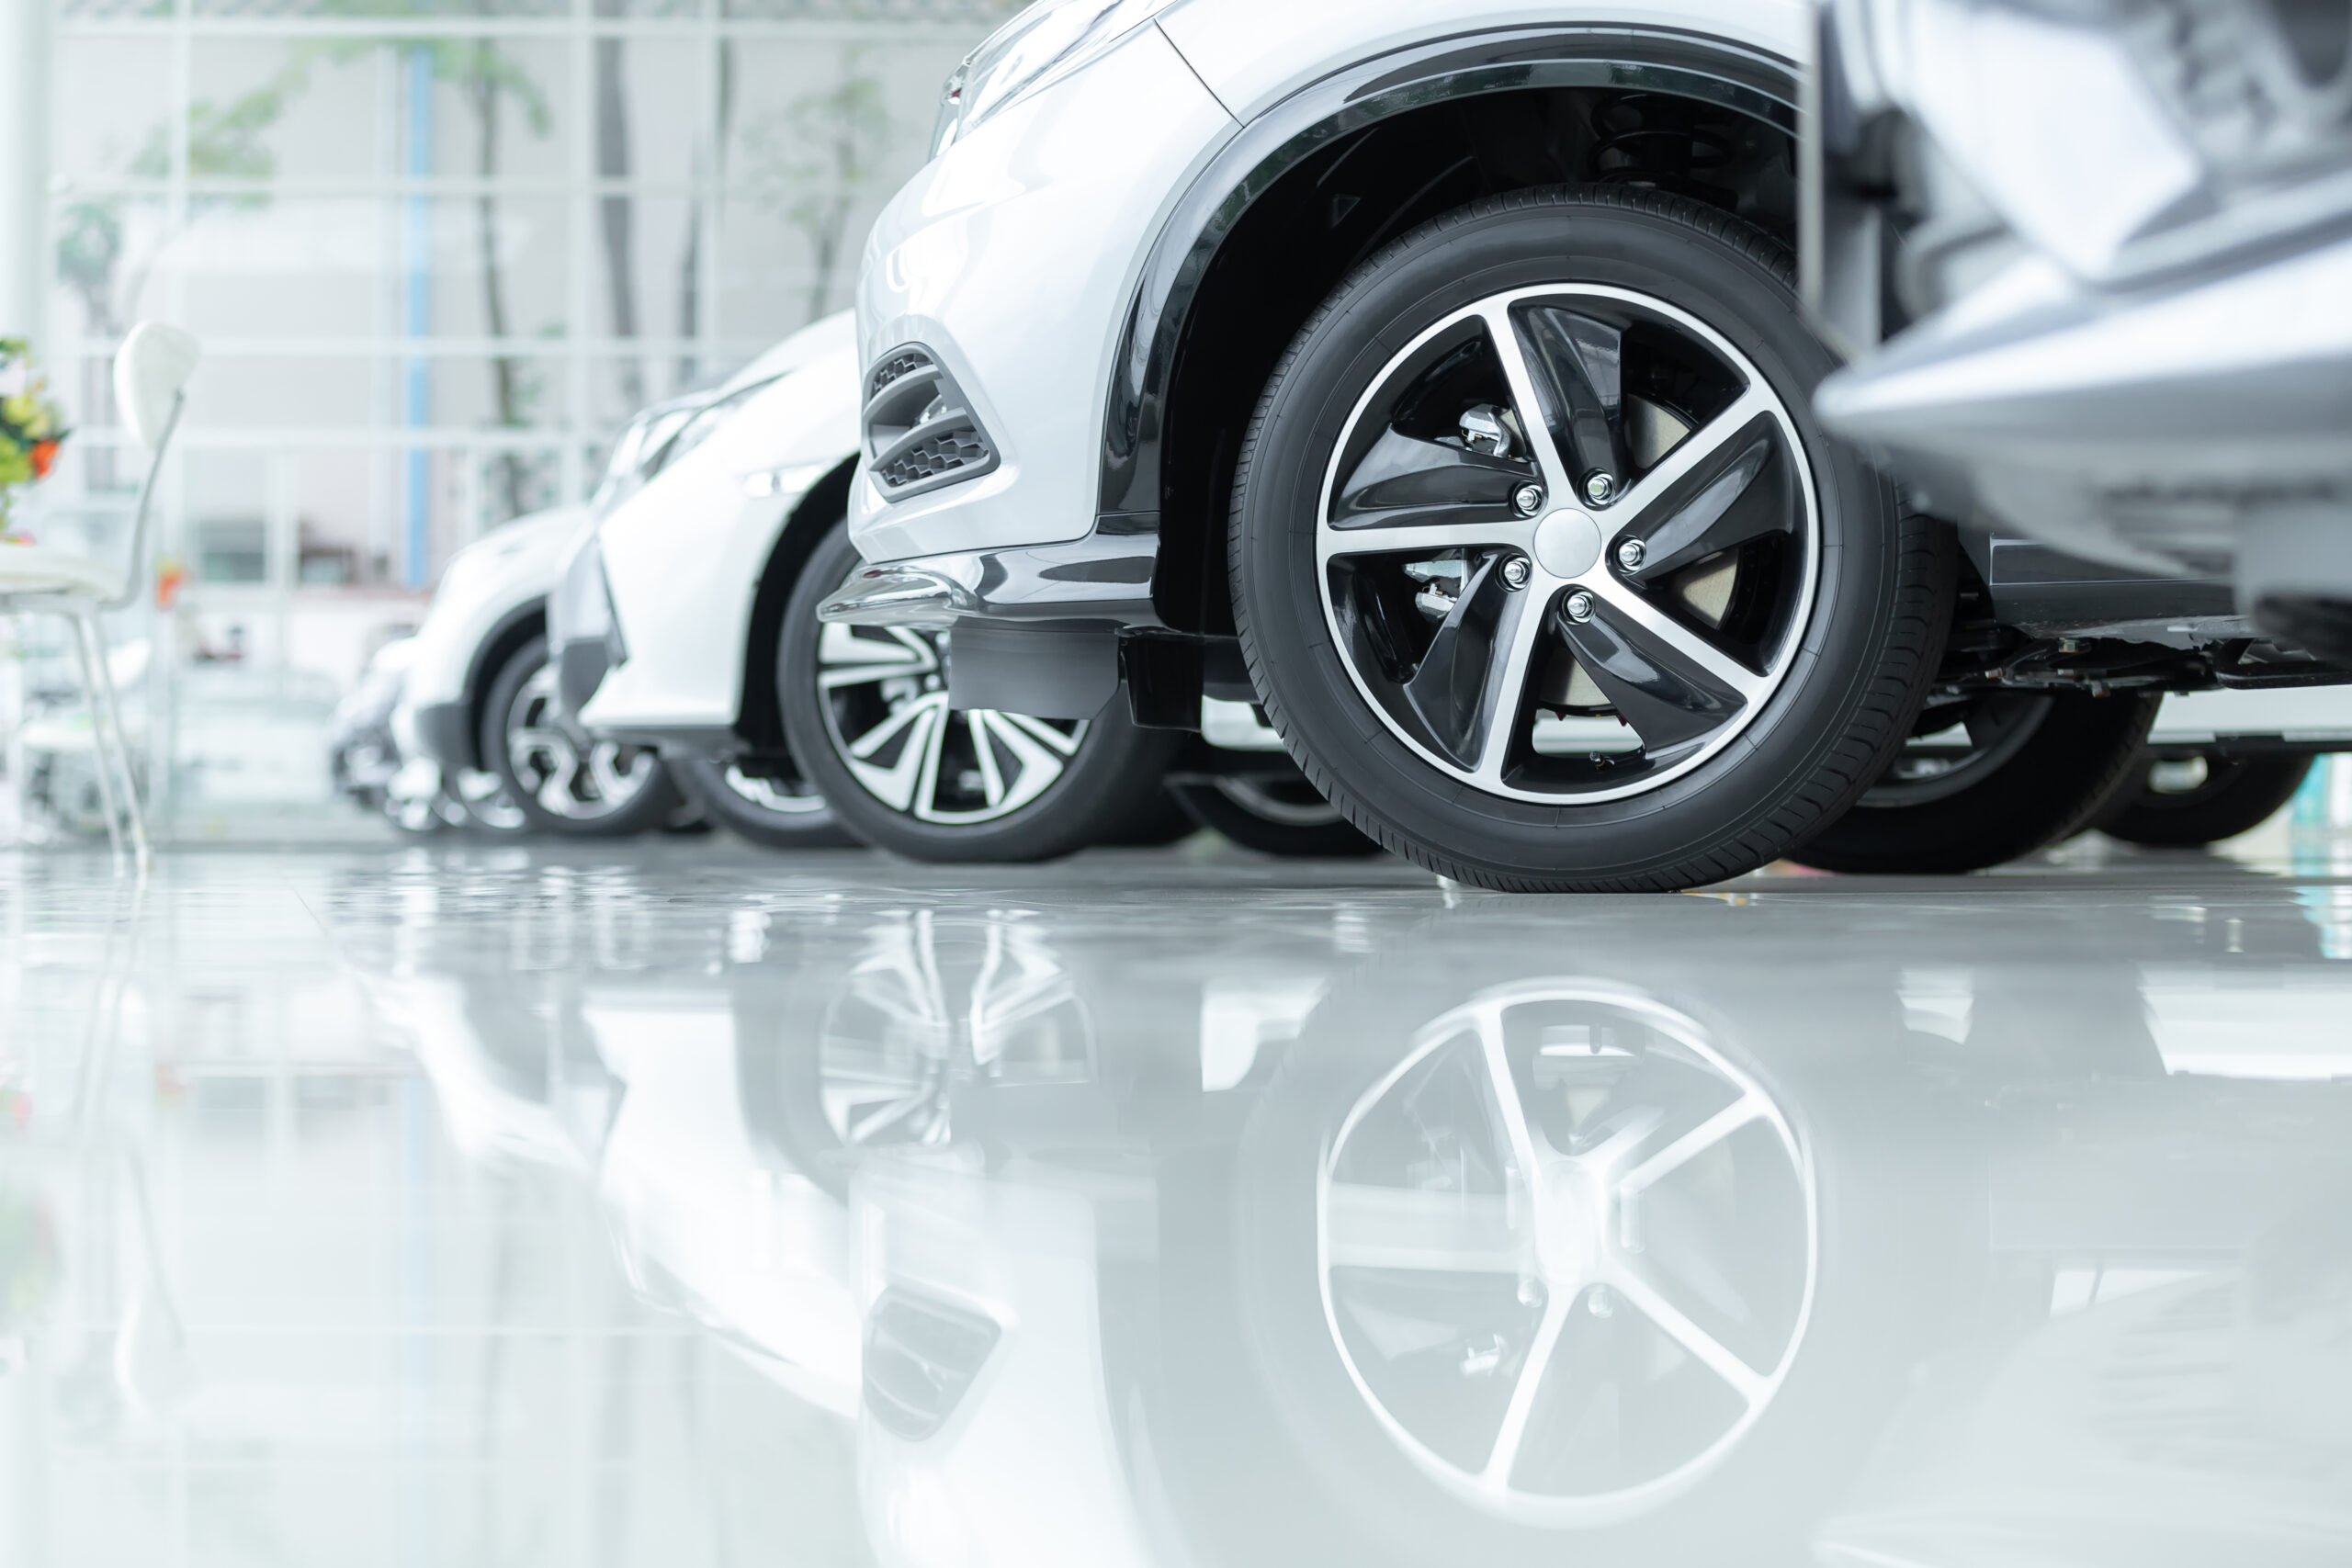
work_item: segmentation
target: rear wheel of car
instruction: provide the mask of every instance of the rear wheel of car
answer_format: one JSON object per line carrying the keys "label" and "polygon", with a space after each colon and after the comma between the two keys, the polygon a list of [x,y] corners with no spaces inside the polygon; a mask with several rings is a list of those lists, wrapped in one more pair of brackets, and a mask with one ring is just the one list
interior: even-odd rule
{"label": "rear wheel of car", "polygon": [[725,759],[685,757],[670,759],[668,764],[686,793],[697,800],[707,816],[744,840],[771,849],[786,850],[858,847],[858,841],[844,827],[794,759],[782,755]]}
{"label": "rear wheel of car", "polygon": [[1802,864],[1844,873],[1941,874],[1988,868],[2045,848],[2087,827],[2136,776],[2145,739],[2162,698],[2154,694],[1993,692],[1936,703],[1921,712],[1914,739],[1852,808],[1790,856]]}
{"label": "rear wheel of car", "polygon": [[1243,848],[1283,858],[1346,858],[1380,854],[1382,847],[1357,829],[1317,792],[1303,775],[1295,773],[1222,776],[1171,782],[1170,791],[1193,820]]}
{"label": "rear wheel of car", "polygon": [[1440,874],[1510,891],[1664,890],[1734,876],[1781,854],[1860,794],[1909,729],[1951,613],[1950,532],[1901,512],[1886,481],[1819,431],[1810,393],[1833,361],[1802,322],[1783,247],[1735,217],[1662,192],[1610,187],[1524,192],[1490,199],[1424,225],[1365,265],[1306,326],[1272,379],[1241,450],[1233,500],[1231,571],[1241,643],[1266,714],[1317,789],[1366,833]]}
{"label": "rear wheel of car", "polygon": [[628,835],[658,827],[677,808],[680,799],[657,754],[647,749],[578,734],[560,722],[555,712],[555,676],[543,637],[532,637],[510,657],[492,683],[485,707],[481,750],[503,783],[506,798],[533,829],[562,835],[594,837]]}
{"label": "rear wheel of car", "polygon": [[1111,839],[1142,818],[1158,791],[1179,740],[1177,733],[1135,728],[1116,700],[1091,721],[1050,720],[993,710],[954,710],[948,694],[949,636],[933,631],[822,625],[816,611],[860,563],[842,524],[817,547],[787,603],[781,642],[779,682],[787,740],[844,825],[865,842],[909,858],[934,862],[1009,863],[1053,859]]}
{"label": "rear wheel of car", "polygon": [[2287,805],[2307,778],[2314,759],[2307,754],[2244,755],[2207,750],[2191,757],[2153,760],[2137,791],[2126,786],[2098,827],[2111,837],[2153,847],[2199,847],[2238,836],[2261,825]]}

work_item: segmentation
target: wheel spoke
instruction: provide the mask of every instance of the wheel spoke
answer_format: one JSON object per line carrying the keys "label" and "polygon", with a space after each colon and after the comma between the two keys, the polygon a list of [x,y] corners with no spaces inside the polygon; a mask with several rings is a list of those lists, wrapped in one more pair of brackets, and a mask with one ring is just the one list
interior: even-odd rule
{"label": "wheel spoke", "polygon": [[1065,758],[1075,754],[1083,738],[1084,725],[1068,733],[1056,728],[1050,723],[1029,716],[1000,711],[996,716],[1001,724],[1009,726],[1036,739]]}
{"label": "wheel spoke", "polygon": [[[885,722],[848,745],[845,761],[865,788],[898,812],[913,810],[927,756],[934,776],[936,768],[936,735],[947,714],[947,699],[943,692],[899,706]],[[888,768],[865,761],[902,732],[909,732],[897,761]]]}
{"label": "wheel spoke", "polygon": [[1752,383],[1727,407],[1680,440],[1653,467],[1619,495],[1610,511],[1621,535],[1650,538],[1727,469],[1735,467],[1758,435],[1781,434],[1777,405],[1767,389]]}
{"label": "wheel spoke", "polygon": [[1623,482],[1629,469],[1618,429],[1622,406],[1622,332],[1611,323],[1554,305],[1534,305],[1518,313],[1515,321],[1555,447],[1569,464],[1577,485],[1561,498],[1581,504],[1584,484],[1595,474],[1606,474],[1612,488]]}
{"label": "wheel spoke", "polygon": [[1511,1397],[1480,1479],[1482,1485],[1496,1491],[1507,1490],[1537,1400],[1577,1293],[1555,1287],[1546,1302],[1545,1308],[1512,1391]]}
{"label": "wheel spoke", "polygon": [[[1724,429],[1668,489],[1645,491],[1651,497],[1637,516],[1621,531],[1621,537],[1640,537],[1645,547],[1644,563],[1628,576],[1640,582],[1655,581],[1699,560],[1770,534],[1795,532],[1801,502],[1776,417],[1766,411],[1754,415],[1742,425]],[[1691,438],[1704,440],[1725,423],[1718,420]]]}
{"label": "wheel spoke", "polygon": [[1602,604],[1590,620],[1580,623],[1557,615],[1554,619],[1584,669],[1654,756],[1696,741],[1736,716],[1767,682],[1726,654],[1624,589],[1612,589],[1595,580]]}
{"label": "wheel spoke", "polygon": [[1517,717],[1540,615],[1531,593],[1511,592],[1501,582],[1498,557],[1485,563],[1464,586],[1402,694],[1436,745],[1459,765],[1475,770],[1491,763],[1497,768]]}
{"label": "wheel spoke", "polygon": [[1487,324],[1489,340],[1501,365],[1515,410],[1547,491],[1555,502],[1575,497],[1574,475],[1554,439],[1549,423],[1543,417],[1545,406],[1507,304],[1490,301],[1477,312]]}
{"label": "wheel spoke", "polygon": [[1369,554],[1433,556],[1452,549],[1511,547],[1525,550],[1532,544],[1533,522],[1513,518],[1473,522],[1336,529],[1327,526],[1318,531],[1318,559],[1325,564],[1335,558]]}
{"label": "wheel spoke", "polygon": [[1000,807],[1006,793],[991,735],[993,715],[987,710],[973,710],[966,715],[967,725],[972,739],[978,766],[981,775],[984,799],[990,809]]}
{"label": "wheel spoke", "polygon": [[1735,1391],[1749,1407],[1754,1405],[1769,1392],[1767,1380],[1720,1341],[1693,1322],[1631,1269],[1620,1267],[1607,1271],[1606,1282],[1690,1356]]}
{"label": "wheel spoke", "polygon": [[918,677],[936,672],[940,664],[934,651],[920,635],[902,628],[886,628],[884,637],[865,636],[854,626],[827,624],[820,631],[819,686],[825,691],[902,677]]}
{"label": "wheel spoke", "polygon": [[1418,438],[1386,429],[1349,474],[1333,500],[1333,526],[1348,531],[1473,520],[1450,516],[1465,512],[1503,518],[1511,516],[1511,492],[1533,476],[1532,464]]}
{"label": "wheel spoke", "polygon": [[[1065,773],[1065,759],[1076,745],[1068,741],[1069,750],[1064,750],[1065,739],[1043,724],[1022,716],[989,709],[986,715],[989,729],[1011,754],[1016,769],[1000,799],[990,799],[989,806],[999,815],[1011,812],[1036,798]],[[1039,738],[1039,731],[1053,738],[1054,744],[1045,744]],[[975,742],[981,740],[982,733],[976,728]]]}

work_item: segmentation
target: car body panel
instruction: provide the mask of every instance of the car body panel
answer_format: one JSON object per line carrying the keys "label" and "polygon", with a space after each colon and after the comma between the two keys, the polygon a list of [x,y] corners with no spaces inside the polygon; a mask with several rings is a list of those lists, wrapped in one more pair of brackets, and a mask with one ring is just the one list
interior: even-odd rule
{"label": "car body panel", "polygon": [[933,161],[885,209],[868,242],[857,303],[862,365],[901,344],[921,343],[941,357],[1001,456],[999,468],[984,477],[889,505],[866,480],[852,487],[852,536],[868,560],[1062,541],[1083,536],[1094,524],[1102,404],[1121,326],[1149,243],[1196,170],[1237,130],[1237,124],[1158,29],[1145,27],[1087,68],[1004,109]]}
{"label": "car body panel", "polygon": [[[585,506],[565,506],[530,514],[501,527],[450,558],[414,640],[402,694],[392,718],[394,735],[405,755],[417,756],[426,750],[415,719],[418,709],[469,703],[477,695],[476,683],[488,674],[478,667],[484,646],[517,615],[543,604],[555,581],[560,562],[590,516]],[[458,760],[435,756],[431,760],[445,764]]]}
{"label": "car body panel", "polygon": [[1193,70],[1236,117],[1246,122],[1341,64],[1447,38],[1530,27],[1620,25],[1683,31],[1759,48],[1795,60],[1806,54],[1814,12],[1803,0],[1698,0],[1687,4],[1561,5],[1555,0],[1519,0],[1511,4],[1432,5],[1430,0],[1291,0],[1271,6],[1261,0],[1190,0],[1161,16],[1160,27]]}
{"label": "car body panel", "polygon": [[622,502],[598,526],[596,538],[627,660],[611,671],[581,716],[589,728],[725,728],[739,716],[751,615],[763,570],[787,520],[809,489],[854,456],[857,445],[855,353],[847,312],[822,321],[793,341],[814,350],[728,418],[708,438]]}

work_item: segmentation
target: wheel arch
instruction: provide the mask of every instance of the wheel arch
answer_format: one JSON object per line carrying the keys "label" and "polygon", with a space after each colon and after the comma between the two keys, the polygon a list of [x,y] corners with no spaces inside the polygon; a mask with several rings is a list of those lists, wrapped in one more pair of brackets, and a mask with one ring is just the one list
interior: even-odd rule
{"label": "wheel arch", "polygon": [[752,751],[787,750],[781,719],[775,652],[786,607],[801,573],[830,527],[846,516],[849,493],[859,461],[852,455],[808,488],[786,516],[760,577],[746,630],[735,732]]}
{"label": "wheel arch", "polygon": [[533,637],[545,635],[547,622],[545,596],[531,598],[507,611],[479,643],[467,673],[464,688],[467,719],[465,733],[470,765],[480,770],[489,763],[480,746],[491,687],[512,656]]}
{"label": "wheel arch", "polygon": [[[1742,214],[1793,236],[1797,67],[1779,55],[1673,28],[1515,28],[1454,38],[1374,58],[1308,86],[1250,122],[1203,171],[1178,203],[1148,255],[1122,331],[1103,424],[1097,529],[1159,533],[1153,608],[1170,628],[1218,635],[1232,633],[1223,524],[1240,437],[1278,359],[1306,318],[1354,267],[1413,225],[1488,194],[1600,178],[1589,108],[1600,98],[1644,95],[1739,128],[1742,155],[1729,166],[1758,209]],[[1785,190],[1764,174],[1776,159],[1786,170]]]}

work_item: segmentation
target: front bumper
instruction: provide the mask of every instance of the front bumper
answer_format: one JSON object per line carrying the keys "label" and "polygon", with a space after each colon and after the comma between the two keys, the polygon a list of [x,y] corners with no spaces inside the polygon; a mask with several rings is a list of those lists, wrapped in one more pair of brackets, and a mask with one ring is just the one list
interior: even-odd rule
{"label": "front bumper", "polygon": [[1200,729],[1204,699],[1245,704],[1256,701],[1235,639],[1169,631],[1152,601],[1158,536],[1098,532],[1067,544],[947,554],[866,566],[820,608],[820,619],[834,624],[946,632],[951,637],[950,689],[958,708],[1000,708],[1042,717],[1092,718],[1124,686],[1134,722],[1150,728]]}

